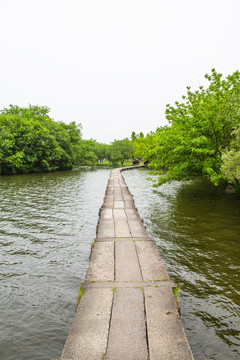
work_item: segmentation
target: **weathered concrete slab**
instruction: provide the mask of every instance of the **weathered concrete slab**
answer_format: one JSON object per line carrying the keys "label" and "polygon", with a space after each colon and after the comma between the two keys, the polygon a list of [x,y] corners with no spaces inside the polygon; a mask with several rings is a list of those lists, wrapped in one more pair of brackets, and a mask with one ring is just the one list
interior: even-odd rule
{"label": "weathered concrete slab", "polygon": [[113,219],[113,212],[111,208],[103,208],[102,210],[101,208],[100,217],[100,221],[103,220],[109,219]]}
{"label": "weathered concrete slab", "polygon": [[148,360],[148,352],[146,336],[146,331],[143,294],[142,289],[116,289],[114,297],[113,307],[109,338],[108,347],[106,357],[107,360]]}
{"label": "weathered concrete slab", "polygon": [[77,313],[76,314],[61,357],[61,360],[98,360],[103,358],[106,351],[110,318],[112,305],[113,295],[112,289],[86,289],[79,304]]}
{"label": "weathered concrete slab", "polygon": [[110,189],[109,189],[105,192],[105,196],[113,196],[114,195],[114,191]]}
{"label": "weathered concrete slab", "polygon": [[102,237],[115,237],[115,230],[114,221],[110,219],[109,220],[105,219],[107,220],[101,220],[98,226],[97,235],[97,236]]}
{"label": "weathered concrete slab", "polygon": [[114,220],[115,224],[115,236],[118,237],[131,237],[131,235],[128,223],[126,219],[118,219],[118,218]]}
{"label": "weathered concrete slab", "polygon": [[148,337],[150,360],[157,360],[161,359],[168,360],[194,360],[187,340],[179,314],[174,296],[171,288],[152,287],[150,288],[146,288],[144,293],[145,295],[146,312]]}
{"label": "weathered concrete slab", "polygon": [[113,208],[114,199],[113,196],[105,196],[104,200],[103,205],[102,207],[106,207]]}
{"label": "weathered concrete slab", "polygon": [[115,186],[114,189],[114,196],[121,195],[122,195],[122,191],[120,186]]}
{"label": "weathered concrete slab", "polygon": [[132,209],[125,209],[126,214],[129,220],[130,219],[135,220],[139,220],[139,218],[142,222],[142,220],[139,215],[135,207],[135,209],[130,208]]}
{"label": "weathered concrete slab", "polygon": [[128,209],[135,209],[135,205],[133,200],[128,200],[124,201],[125,204],[125,208]]}
{"label": "weathered concrete slab", "polygon": [[136,220],[132,219],[128,219],[128,223],[130,228],[130,231],[133,237],[140,237],[146,235],[147,235],[145,228],[145,227],[140,219]]}
{"label": "weathered concrete slab", "polygon": [[114,281],[114,242],[95,242],[95,243],[92,249],[91,256],[90,264],[87,272],[86,279],[88,281]]}
{"label": "weathered concrete slab", "polygon": [[122,193],[120,193],[115,195],[114,196],[114,200],[117,201],[115,200],[119,201],[123,201],[124,199]]}
{"label": "weathered concrete slab", "polygon": [[137,254],[135,248],[134,242],[130,241],[122,241],[120,242],[116,242],[115,245],[115,280],[118,281],[137,281],[142,280],[142,277],[139,265]]}
{"label": "weathered concrete slab", "polygon": [[133,196],[129,194],[124,194],[123,197],[124,201],[133,201]]}
{"label": "weathered concrete slab", "polygon": [[109,200],[113,200],[114,198],[114,194],[105,194],[104,201]]}
{"label": "weathered concrete slab", "polygon": [[127,216],[125,210],[126,209],[113,209],[114,220],[115,219],[122,219],[127,220]]}
{"label": "weathered concrete slab", "polygon": [[115,202],[114,200],[114,208],[124,208],[125,206],[124,205],[124,201],[120,201],[116,200]]}
{"label": "weathered concrete slab", "polygon": [[155,280],[153,279],[169,280],[169,276],[167,271],[159,255],[154,243],[153,242],[145,241],[139,241],[135,243],[135,244],[137,251],[138,256],[142,274],[144,280]]}

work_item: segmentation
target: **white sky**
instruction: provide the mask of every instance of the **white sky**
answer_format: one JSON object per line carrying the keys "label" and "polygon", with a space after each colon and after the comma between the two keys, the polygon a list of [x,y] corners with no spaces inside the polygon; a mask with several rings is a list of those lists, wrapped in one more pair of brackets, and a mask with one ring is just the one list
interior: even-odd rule
{"label": "white sky", "polygon": [[7,107],[11,104],[22,106],[35,105],[45,105],[51,108],[50,116],[58,121],[82,123],[84,139],[93,138],[105,143],[131,136],[131,131],[147,133],[166,123],[165,116],[165,107],[168,102],[172,104],[186,92],[186,86],[190,85],[194,89],[205,84],[204,73],[210,73],[213,67],[225,76],[240,69],[240,0],[234,0],[4,0],[0,0],[0,87],[1,91],[0,108]]}

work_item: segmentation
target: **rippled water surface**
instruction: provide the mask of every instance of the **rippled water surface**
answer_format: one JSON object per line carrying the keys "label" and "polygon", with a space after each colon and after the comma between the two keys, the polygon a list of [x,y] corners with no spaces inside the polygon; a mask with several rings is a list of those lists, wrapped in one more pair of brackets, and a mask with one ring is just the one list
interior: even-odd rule
{"label": "rippled water surface", "polygon": [[102,204],[108,177],[111,170],[82,171],[82,170],[47,174],[35,174],[16,176],[0,177],[0,325],[0,360],[49,360],[60,356],[73,319],[76,300],[80,283],[84,278],[88,264],[90,248],[96,233],[96,226],[98,218],[98,210]]}
{"label": "rippled water surface", "polygon": [[147,226],[147,230],[155,240],[157,247],[170,275],[175,282],[184,284],[180,299],[182,318],[195,360],[202,360],[209,359],[226,360],[240,359],[240,228],[240,198],[229,195],[211,185],[207,180],[202,179],[186,182],[174,182],[170,184],[165,184],[155,190],[146,179],[148,175],[147,171],[141,169],[122,173],[134,197],[136,205]]}

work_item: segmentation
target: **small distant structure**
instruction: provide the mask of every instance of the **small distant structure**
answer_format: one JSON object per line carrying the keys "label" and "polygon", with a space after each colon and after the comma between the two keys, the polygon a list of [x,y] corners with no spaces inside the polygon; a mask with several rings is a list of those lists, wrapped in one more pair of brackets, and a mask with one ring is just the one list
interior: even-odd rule
{"label": "small distant structure", "polygon": [[139,165],[140,161],[137,159],[133,159],[132,162],[133,165]]}

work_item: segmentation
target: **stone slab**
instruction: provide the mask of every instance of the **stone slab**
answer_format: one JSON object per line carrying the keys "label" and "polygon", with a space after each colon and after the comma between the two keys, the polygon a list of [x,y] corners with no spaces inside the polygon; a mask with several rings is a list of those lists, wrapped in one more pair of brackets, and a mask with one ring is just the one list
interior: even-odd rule
{"label": "stone slab", "polygon": [[128,222],[131,234],[134,237],[140,237],[146,235],[147,235],[145,228],[145,227],[142,222],[141,219],[136,220],[132,219],[128,219]]}
{"label": "stone slab", "polygon": [[113,209],[114,220],[115,219],[122,219],[127,220],[127,216],[125,210],[126,209]]}
{"label": "stone slab", "polygon": [[122,194],[125,195],[129,195],[133,197],[129,190],[127,186],[123,187],[122,188]]}
{"label": "stone slab", "polygon": [[128,200],[124,201],[125,204],[125,208],[128,209],[135,209],[135,205],[133,200]]}
{"label": "stone slab", "polygon": [[105,193],[104,201],[105,200],[113,200],[114,198],[114,194],[108,194],[108,190],[106,195]]}
{"label": "stone slab", "polygon": [[169,280],[169,276],[167,271],[161,259],[154,243],[153,242],[145,241],[140,241],[135,243],[141,269],[142,275],[144,280],[154,280],[158,279],[165,280]]}
{"label": "stone slab", "polygon": [[148,352],[146,334],[144,303],[143,293],[142,289],[116,289],[114,296],[112,315],[106,359],[109,360],[148,360]]}
{"label": "stone slab", "polygon": [[123,197],[124,201],[133,201],[133,196],[129,194],[124,194]]}
{"label": "stone slab", "polygon": [[131,237],[131,235],[129,227],[127,220],[121,219],[115,219],[114,224],[115,222],[115,233],[116,237]]}
{"label": "stone slab", "polygon": [[97,236],[102,237],[115,237],[115,232],[114,221],[112,220],[101,220],[99,223],[97,232]]}
{"label": "stone slab", "polygon": [[107,207],[112,208],[114,203],[113,197],[109,196],[108,196],[104,198],[103,206],[101,207]]}
{"label": "stone slab", "polygon": [[121,201],[115,200],[113,206],[115,208],[124,208],[125,207],[124,202],[125,201]]}
{"label": "stone slab", "polygon": [[87,272],[86,279],[88,281],[114,281],[114,242],[95,242],[91,252],[91,258],[89,267]]}
{"label": "stone slab", "polygon": [[[114,197],[122,196],[122,194],[121,187],[116,188],[115,186],[114,191]],[[121,199],[120,199],[119,200],[123,200]],[[119,199],[115,199],[117,200]]]}
{"label": "stone slab", "polygon": [[102,210],[101,208],[100,216],[100,220],[111,219],[113,219],[113,213],[112,209],[108,208],[103,208]]}
{"label": "stone slab", "polygon": [[145,295],[146,314],[147,320],[148,342],[149,348],[150,360],[157,360],[161,359],[168,360],[194,360],[185,334],[176,303],[171,287],[167,287],[163,288],[159,287],[150,287],[145,289],[144,293]]}
{"label": "stone slab", "polygon": [[114,195],[114,200],[117,201],[123,201],[124,199],[122,193],[121,192]]}
{"label": "stone slab", "polygon": [[112,306],[113,294],[112,289],[86,289],[84,292],[74,318],[73,324],[62,353],[61,360],[96,360],[103,359],[106,351],[110,319]]}
{"label": "stone slab", "polygon": [[139,220],[139,218],[142,222],[142,220],[139,215],[135,207],[134,209],[130,208],[132,209],[125,209],[126,214],[128,218],[134,220]]}
{"label": "stone slab", "polygon": [[141,281],[142,277],[140,269],[137,255],[134,242],[130,241],[115,242],[115,281]]}

